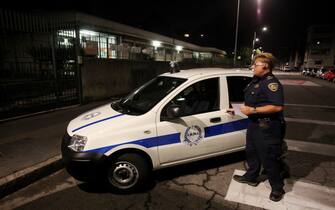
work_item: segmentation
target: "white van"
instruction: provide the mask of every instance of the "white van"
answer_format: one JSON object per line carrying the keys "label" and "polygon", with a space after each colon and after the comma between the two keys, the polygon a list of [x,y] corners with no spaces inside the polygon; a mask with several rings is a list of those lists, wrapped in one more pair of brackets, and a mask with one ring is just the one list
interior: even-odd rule
{"label": "white van", "polygon": [[[244,102],[243,90],[252,79],[251,71],[245,70],[237,70],[213,68],[183,70],[176,73],[166,73],[158,76],[137,89],[124,98],[89,111],[72,120],[68,126],[62,142],[62,157],[69,173],[78,180],[87,181],[102,176],[112,188],[122,191],[131,191],[140,187],[146,182],[152,170],[163,168],[242,150],[245,148],[246,127],[248,122],[247,117],[240,112],[238,106]],[[230,111],[233,106],[234,112]]]}

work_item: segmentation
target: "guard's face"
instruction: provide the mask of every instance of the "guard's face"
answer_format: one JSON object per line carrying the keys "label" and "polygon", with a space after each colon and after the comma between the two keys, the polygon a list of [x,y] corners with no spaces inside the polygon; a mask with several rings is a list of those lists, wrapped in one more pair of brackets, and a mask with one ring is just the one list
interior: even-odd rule
{"label": "guard's face", "polygon": [[254,75],[260,77],[267,73],[269,71],[268,66],[268,64],[261,61],[262,60],[256,59],[253,65],[252,64],[252,68]]}

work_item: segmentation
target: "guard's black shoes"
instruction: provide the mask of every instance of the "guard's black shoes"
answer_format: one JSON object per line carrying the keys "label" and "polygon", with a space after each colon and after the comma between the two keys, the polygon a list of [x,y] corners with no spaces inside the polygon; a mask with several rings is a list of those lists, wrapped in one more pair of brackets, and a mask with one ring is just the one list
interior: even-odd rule
{"label": "guard's black shoes", "polygon": [[233,178],[234,180],[238,182],[247,184],[251,186],[256,187],[259,183],[259,181],[255,180],[247,179],[246,177],[238,175],[234,175]]}
{"label": "guard's black shoes", "polygon": [[269,195],[270,200],[274,201],[275,202],[276,202],[280,201],[283,197],[283,196],[285,193],[285,191],[283,190],[272,190],[270,196]]}

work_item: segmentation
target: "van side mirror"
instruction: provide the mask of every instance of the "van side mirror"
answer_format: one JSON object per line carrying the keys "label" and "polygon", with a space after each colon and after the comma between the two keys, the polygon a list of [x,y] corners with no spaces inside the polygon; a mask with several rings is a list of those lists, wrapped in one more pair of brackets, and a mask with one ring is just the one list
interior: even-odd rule
{"label": "van side mirror", "polygon": [[172,119],[176,118],[181,117],[182,113],[182,110],[180,105],[172,104],[168,106],[166,110],[166,119]]}

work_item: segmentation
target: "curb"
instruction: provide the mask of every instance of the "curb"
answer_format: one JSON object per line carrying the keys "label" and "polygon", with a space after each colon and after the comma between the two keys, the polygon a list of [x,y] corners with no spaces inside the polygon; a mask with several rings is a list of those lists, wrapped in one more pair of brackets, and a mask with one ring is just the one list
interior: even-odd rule
{"label": "curb", "polygon": [[63,168],[64,166],[63,161],[62,163],[61,155],[57,155],[53,157],[37,164],[22,170],[13,173],[4,177],[0,178],[0,199],[30,184]]}
{"label": "curb", "polygon": [[47,110],[43,110],[38,112],[31,113],[23,115],[20,115],[8,118],[0,119],[0,123],[3,123],[15,120],[17,120],[25,118],[37,116],[42,114],[46,114],[54,112],[59,111],[70,109],[78,107],[83,107],[83,106],[95,103],[99,103],[103,102],[106,103],[120,99],[120,98],[125,95],[122,95],[118,96],[112,97],[107,100],[103,100],[93,101],[89,103],[82,104],[78,104],[62,107],[55,108]]}
{"label": "curb", "polygon": [[10,121],[17,120],[25,118],[32,117],[43,114],[47,114],[52,112],[65,110],[77,107],[81,106],[79,105],[81,104],[77,104],[75,105],[74,105],[63,107],[51,109],[38,112],[31,113],[29,114],[21,115],[9,118],[1,119],[0,118],[0,123],[8,122]]}

